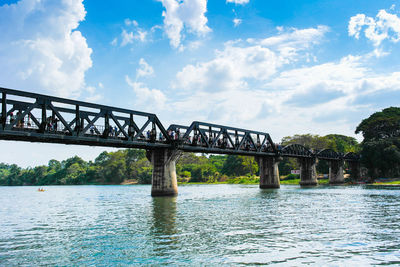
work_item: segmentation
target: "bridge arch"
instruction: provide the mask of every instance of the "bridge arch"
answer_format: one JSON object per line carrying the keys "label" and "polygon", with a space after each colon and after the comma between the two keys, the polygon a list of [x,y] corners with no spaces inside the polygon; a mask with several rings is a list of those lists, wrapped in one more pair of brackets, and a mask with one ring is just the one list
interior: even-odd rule
{"label": "bridge arch", "polygon": [[317,158],[321,159],[330,160],[339,160],[341,157],[341,155],[337,152],[331,149],[324,149],[322,150],[316,154]]}
{"label": "bridge arch", "polygon": [[304,146],[299,144],[291,144],[282,148],[281,152],[282,156],[295,157],[313,157],[314,155],[312,151]]}
{"label": "bridge arch", "polygon": [[345,154],[343,158],[344,160],[349,161],[357,161],[357,163],[360,159],[360,155],[359,155],[354,152],[349,152]]}

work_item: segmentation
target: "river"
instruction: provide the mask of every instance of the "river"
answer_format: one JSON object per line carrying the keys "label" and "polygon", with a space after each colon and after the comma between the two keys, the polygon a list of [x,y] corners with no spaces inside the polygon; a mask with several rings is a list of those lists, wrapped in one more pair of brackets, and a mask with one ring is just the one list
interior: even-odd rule
{"label": "river", "polygon": [[133,185],[129,186],[47,186],[45,192],[37,192],[37,187],[0,187],[0,266],[35,265],[98,265],[102,266],[121,265],[184,265],[203,266],[268,264],[281,266],[317,265],[340,266],[388,264],[400,264],[400,189],[388,187],[349,186],[302,188],[295,186],[283,186],[278,190],[261,190],[252,185],[188,185],[179,187],[179,196],[175,198],[150,198],[150,186]]}

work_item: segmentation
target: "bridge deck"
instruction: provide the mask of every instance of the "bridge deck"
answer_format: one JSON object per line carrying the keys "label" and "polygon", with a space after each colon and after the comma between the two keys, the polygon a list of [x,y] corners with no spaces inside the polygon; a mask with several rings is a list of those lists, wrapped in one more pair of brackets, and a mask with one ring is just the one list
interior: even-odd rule
{"label": "bridge deck", "polygon": [[300,145],[293,145],[282,148],[274,143],[268,133],[201,122],[193,122],[190,126],[172,125],[166,130],[155,114],[101,105],[4,88],[0,88],[2,108],[0,118],[0,140],[9,140],[67,144],[113,147],[149,149],[166,148],[179,149],[183,151],[219,154],[231,154],[255,156],[280,156],[300,158],[312,158],[318,156],[322,159],[333,160],[343,159],[348,160],[358,160],[357,155],[353,154],[346,156],[329,151],[319,155]]}

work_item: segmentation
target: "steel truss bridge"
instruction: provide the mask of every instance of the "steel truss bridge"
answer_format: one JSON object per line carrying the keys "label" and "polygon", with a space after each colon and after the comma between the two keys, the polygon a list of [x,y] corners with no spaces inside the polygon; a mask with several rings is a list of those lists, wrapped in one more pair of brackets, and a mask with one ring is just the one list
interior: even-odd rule
{"label": "steel truss bridge", "polygon": [[172,124],[166,129],[155,114],[90,103],[28,92],[4,88],[0,88],[1,97],[0,140],[7,140],[54,143],[125,148],[137,148],[151,150],[159,148],[169,148],[189,152],[193,152],[272,157],[314,158],[325,160],[332,160],[359,161],[359,155],[352,153],[342,154],[329,149],[314,151],[298,144],[294,144],[283,147],[274,143],[268,133],[243,129],[195,121],[189,126]]}

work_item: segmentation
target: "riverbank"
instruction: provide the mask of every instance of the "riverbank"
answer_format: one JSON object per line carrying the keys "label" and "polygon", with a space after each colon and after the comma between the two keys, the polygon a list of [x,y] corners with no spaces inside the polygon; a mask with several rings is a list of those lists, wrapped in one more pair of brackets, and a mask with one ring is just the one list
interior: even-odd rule
{"label": "riverbank", "polygon": [[[253,185],[259,184],[259,177],[238,177],[236,178],[232,178],[225,180],[227,181],[206,182],[178,182],[178,185],[199,185],[222,184],[255,184]],[[299,185],[300,183],[300,179],[281,179],[279,184],[288,185]],[[319,179],[317,184],[329,184],[329,179]]]}

